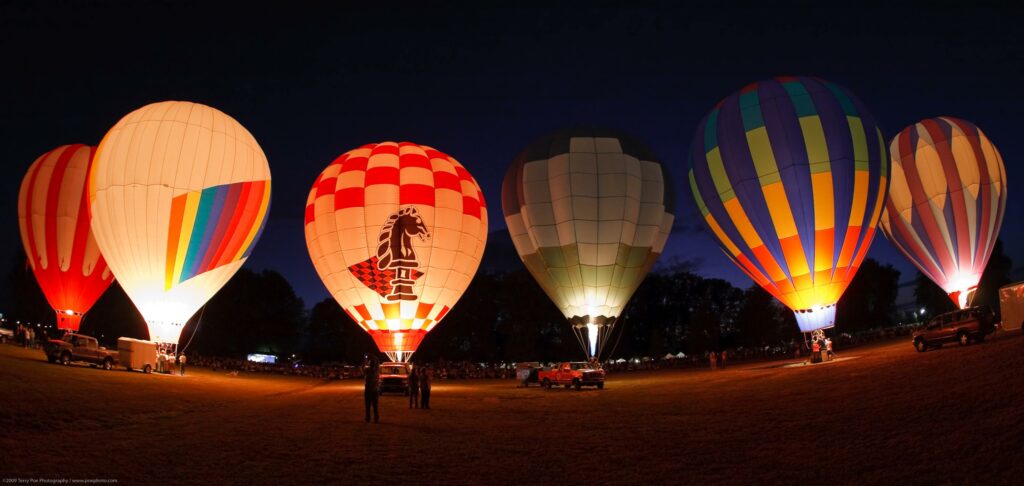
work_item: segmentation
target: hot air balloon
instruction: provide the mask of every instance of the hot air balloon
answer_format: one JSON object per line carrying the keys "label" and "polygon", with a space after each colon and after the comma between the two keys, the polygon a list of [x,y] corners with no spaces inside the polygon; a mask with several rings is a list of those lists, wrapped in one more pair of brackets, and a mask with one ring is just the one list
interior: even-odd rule
{"label": "hot air balloon", "polygon": [[308,196],[305,213],[305,237],[312,262],[330,293],[355,322],[373,337],[379,349],[395,361],[407,361],[424,338],[450,311],[471,281],[480,263],[487,237],[487,210],[480,187],[467,170],[455,159],[433,148],[408,142],[383,142],[363,146],[340,155],[317,178]]}
{"label": "hot air balloon", "polygon": [[503,181],[502,206],[508,228],[515,247],[528,270],[568,320],[588,358],[599,358],[606,342],[626,304],[662,252],[674,219],[674,203],[669,179],[660,160],[642,143],[621,132],[596,128],[575,128],[561,131],[542,138],[529,146],[512,162]]}
{"label": "hot air balloon", "polygon": [[753,280],[795,312],[796,320],[803,333],[834,327],[835,306],[861,264],[873,238],[886,193],[889,168],[882,133],[862,102],[846,89],[821,79],[802,77],[781,77],[749,85],[721,101],[700,123],[691,145],[689,183],[701,214],[727,256]]}
{"label": "hot air balloon", "polygon": [[252,135],[233,118],[211,107],[187,102],[169,101],[147,105],[125,116],[107,133],[98,148],[89,181],[92,227],[96,240],[113,273],[148,324],[150,340],[167,345],[176,345],[185,322],[230,279],[249,257],[265,225],[269,210],[271,177],[266,157]]}
{"label": "hot air balloon", "polygon": [[61,146],[40,156],[31,166],[21,185],[18,201],[18,211],[20,232],[29,263],[38,282],[51,307],[56,311],[58,328],[70,331],[78,331],[83,316],[92,306],[112,282],[112,276],[92,234],[87,203],[86,182],[94,151],[94,147],[78,144]]}
{"label": "hot air balloon", "polygon": [[906,128],[892,140],[890,147],[892,162],[892,181],[881,222],[883,231],[891,242],[927,276],[942,288],[961,309],[967,306],[985,268],[999,232],[1006,203],[1006,176],[1002,158],[995,147],[978,127],[969,122],[951,117],[941,117],[924,120]]}

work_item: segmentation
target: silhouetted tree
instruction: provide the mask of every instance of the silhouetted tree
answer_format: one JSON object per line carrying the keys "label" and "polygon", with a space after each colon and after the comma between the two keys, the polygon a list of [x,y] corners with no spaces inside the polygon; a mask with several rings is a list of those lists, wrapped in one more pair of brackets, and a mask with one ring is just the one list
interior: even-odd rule
{"label": "silhouetted tree", "polygon": [[933,316],[949,311],[954,310],[956,306],[945,291],[923,274],[918,272],[915,282],[914,294],[916,306],[920,309],[925,309],[924,315],[917,315],[918,319],[923,321]]}
{"label": "silhouetted tree", "polygon": [[737,346],[756,347],[768,345],[776,345],[789,342],[800,337],[791,310],[781,304],[770,294],[758,285],[753,285],[744,292],[742,305],[736,319],[736,329],[737,333],[736,342]]}
{"label": "silhouetted tree", "polygon": [[900,272],[891,265],[882,265],[876,260],[868,258],[862,264],[837,305],[836,328],[843,332],[855,332],[869,329],[892,326],[896,321],[896,300],[898,295]]}
{"label": "silhouetted tree", "polygon": [[1009,275],[1012,268],[1012,260],[1005,254],[1002,239],[997,239],[990,258],[982,275],[972,303],[974,305],[985,305],[991,307],[998,315],[999,311],[999,299],[998,292],[999,288],[1012,282]]}
{"label": "silhouetted tree", "polygon": [[149,336],[145,321],[119,283],[115,280],[99,299],[93,307],[85,316],[81,324],[81,332],[94,336],[108,345],[115,346],[117,337],[129,337],[139,339],[148,339]]}
{"label": "silhouetted tree", "polygon": [[7,276],[9,299],[13,304],[12,308],[5,310],[5,319],[12,321],[19,321],[51,325],[56,323],[56,317],[37,282],[30,266],[23,248],[19,246],[10,267]]}
{"label": "silhouetted tree", "polygon": [[310,312],[304,338],[305,342],[301,349],[306,360],[313,363],[330,362],[343,362],[351,364],[360,364],[365,353],[377,353],[377,347],[370,335],[354,322],[333,298],[328,298],[316,304]]}
{"label": "silhouetted tree", "polygon": [[243,268],[197,313],[182,332],[181,345],[187,345],[195,332],[194,345],[203,354],[236,356],[256,352],[283,355],[297,351],[306,321],[303,301],[297,296],[289,283],[277,271],[265,270],[259,273]]}

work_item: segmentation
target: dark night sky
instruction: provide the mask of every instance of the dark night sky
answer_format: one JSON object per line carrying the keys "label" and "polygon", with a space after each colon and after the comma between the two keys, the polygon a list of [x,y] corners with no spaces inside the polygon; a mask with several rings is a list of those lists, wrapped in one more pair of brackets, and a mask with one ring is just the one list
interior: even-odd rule
{"label": "dark night sky", "polygon": [[[145,104],[174,98],[209,104],[233,116],[253,133],[269,158],[275,188],[269,224],[248,265],[281,271],[310,306],[328,295],[308,260],[301,223],[305,198],[315,177],[337,155],[368,142],[405,139],[433,146],[459,159],[481,182],[494,230],[504,227],[499,195],[503,170],[520,149],[545,132],[574,124],[604,125],[625,130],[648,142],[671,168],[679,196],[676,227],[665,255],[698,260],[700,274],[724,277],[745,288],[750,282],[724,257],[704,230],[684,181],[685,157],[695,125],[713,104],[749,82],[777,75],[815,75],[847,86],[869,106],[888,137],[921,118],[954,115],[977,123],[1003,153],[1011,186],[1016,184],[1024,146],[1018,134],[1024,98],[1024,44],[1018,27],[1024,11],[974,7],[804,9],[640,6],[638,2],[537,8],[480,7],[481,2],[450,6],[412,4],[368,7],[368,2],[216,6],[197,3],[92,1],[41,6],[39,2],[4,2],[0,9],[0,129],[4,142],[0,227],[8,228],[0,244],[0,261],[8,269],[20,244],[16,219],[17,190],[26,169],[38,155],[58,145],[77,142],[95,144],[120,117]],[[1011,189],[1002,235],[1016,267],[1024,263],[1023,206]],[[908,281],[915,271],[879,234],[869,255],[897,266]]]}

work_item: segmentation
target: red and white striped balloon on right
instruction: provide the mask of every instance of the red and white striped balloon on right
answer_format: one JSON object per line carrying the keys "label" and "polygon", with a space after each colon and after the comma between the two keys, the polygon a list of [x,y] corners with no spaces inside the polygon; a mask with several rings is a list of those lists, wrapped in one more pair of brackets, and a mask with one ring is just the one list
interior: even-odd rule
{"label": "red and white striped balloon on right", "polygon": [[999,151],[978,127],[967,121],[950,117],[938,117],[924,120],[906,128],[892,140],[890,148],[892,167],[890,190],[880,225],[888,239],[927,276],[944,290],[960,308],[967,307],[988,261],[998,235],[1006,205],[1007,192],[1005,168]]}

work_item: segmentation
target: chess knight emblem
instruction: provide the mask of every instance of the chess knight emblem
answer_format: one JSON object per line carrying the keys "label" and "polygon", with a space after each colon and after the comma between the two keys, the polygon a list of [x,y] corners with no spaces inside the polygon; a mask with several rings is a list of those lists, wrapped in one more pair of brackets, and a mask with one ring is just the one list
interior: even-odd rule
{"label": "chess knight emblem", "polygon": [[419,264],[412,242],[414,237],[418,237],[422,242],[430,238],[430,233],[415,207],[408,206],[389,216],[383,226],[379,235],[376,254],[367,260],[351,266],[349,270],[363,283],[389,301],[416,300],[417,296],[413,292],[414,281],[424,274],[418,270]]}

